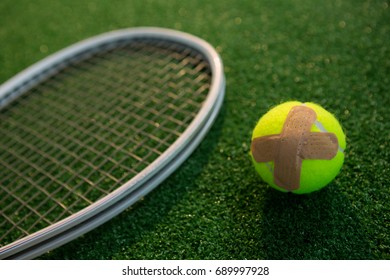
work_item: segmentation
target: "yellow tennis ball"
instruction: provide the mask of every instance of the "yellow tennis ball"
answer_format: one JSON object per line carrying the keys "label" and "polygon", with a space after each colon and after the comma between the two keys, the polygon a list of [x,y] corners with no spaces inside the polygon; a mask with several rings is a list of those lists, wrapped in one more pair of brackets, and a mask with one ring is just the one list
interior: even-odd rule
{"label": "yellow tennis ball", "polygon": [[251,147],[251,157],[256,170],[265,182],[279,191],[303,194],[319,190],[328,184],[337,176],[344,162],[344,151],[346,147],[345,135],[338,121],[333,115],[317,104],[311,103],[303,103],[295,101],[291,101],[279,105],[273,108],[261,117],[253,131]]}

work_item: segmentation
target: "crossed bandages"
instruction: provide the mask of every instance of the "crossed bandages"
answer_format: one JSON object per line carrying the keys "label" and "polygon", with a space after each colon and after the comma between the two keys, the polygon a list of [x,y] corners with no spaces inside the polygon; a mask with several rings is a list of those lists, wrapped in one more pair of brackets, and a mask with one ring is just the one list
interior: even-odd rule
{"label": "crossed bandages", "polygon": [[310,130],[317,117],[316,112],[312,109],[306,106],[300,105],[292,108],[288,114],[281,133],[277,134],[258,137],[253,139],[251,145],[252,154],[256,162],[274,162],[273,177],[276,185],[289,191],[295,190],[300,187],[300,182],[302,161],[306,159],[318,159],[329,160],[335,157],[338,151],[338,139],[334,133],[324,132],[311,132]]}

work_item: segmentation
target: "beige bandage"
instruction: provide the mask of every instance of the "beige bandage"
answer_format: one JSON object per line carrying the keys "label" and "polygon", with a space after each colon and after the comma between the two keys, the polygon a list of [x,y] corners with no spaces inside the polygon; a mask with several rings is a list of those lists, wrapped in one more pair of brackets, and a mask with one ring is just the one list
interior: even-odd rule
{"label": "beige bandage", "polygon": [[310,129],[316,119],[316,114],[314,110],[305,106],[295,106],[289,112],[280,134],[259,137],[252,140],[251,148],[252,154],[256,162],[267,162],[274,161],[274,183],[280,187],[290,191],[298,189],[300,185],[300,177],[302,160],[307,159],[321,159],[330,160],[337,154],[338,148],[338,140],[334,133],[320,132],[311,132]]}

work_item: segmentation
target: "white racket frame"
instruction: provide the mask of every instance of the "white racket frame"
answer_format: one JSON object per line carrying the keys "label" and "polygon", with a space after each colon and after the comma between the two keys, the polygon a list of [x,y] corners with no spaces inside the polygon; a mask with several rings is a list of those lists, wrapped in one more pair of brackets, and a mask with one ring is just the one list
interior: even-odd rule
{"label": "white racket frame", "polygon": [[104,223],[130,206],[147,194],[176,170],[195,149],[207,133],[217,116],[223,102],[225,91],[225,80],[222,61],[215,49],[207,42],[190,34],[170,29],[151,27],[141,27],[114,31],[93,37],[75,44],[60,51],[33,65],[15,76],[3,84],[0,88],[0,109],[33,87],[65,67],[62,62],[67,61],[85,52],[98,48],[111,42],[128,41],[138,38],[152,38],[176,42],[192,48],[204,55],[211,68],[212,78],[209,93],[201,109],[185,131],[165,152],[146,168],[126,183],[108,195],[80,211],[54,224],[5,246],[0,249],[0,259],[10,258],[17,259],[31,259],[68,242]]}

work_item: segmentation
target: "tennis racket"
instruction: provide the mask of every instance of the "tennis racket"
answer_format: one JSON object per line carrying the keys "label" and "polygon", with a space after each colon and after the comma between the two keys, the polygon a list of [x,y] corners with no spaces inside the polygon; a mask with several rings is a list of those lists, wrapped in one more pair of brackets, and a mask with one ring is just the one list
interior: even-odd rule
{"label": "tennis racket", "polygon": [[31,259],[70,241],[102,224],[133,204],[156,187],[183,163],[199,144],[215,120],[223,101],[225,86],[222,62],[214,48],[203,40],[183,32],[157,28],[135,28],[110,32],[80,42],[54,54],[28,68],[3,84],[0,91],[0,259]]}

